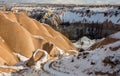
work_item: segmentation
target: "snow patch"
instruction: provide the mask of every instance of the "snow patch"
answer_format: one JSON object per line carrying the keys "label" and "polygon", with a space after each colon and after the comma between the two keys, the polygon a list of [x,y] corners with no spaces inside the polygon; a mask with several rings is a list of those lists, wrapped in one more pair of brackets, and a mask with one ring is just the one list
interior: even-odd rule
{"label": "snow patch", "polygon": [[28,58],[18,53],[14,53],[16,52],[12,53],[17,56],[20,60],[21,61],[26,61],[30,58]]}
{"label": "snow patch", "polygon": [[45,39],[41,36],[35,35],[32,37],[39,39],[43,39],[43,40]]}
{"label": "snow patch", "polygon": [[113,34],[110,36],[111,38],[120,39],[120,32],[116,32],[118,33]]}
{"label": "snow patch", "polygon": [[0,40],[3,42],[5,42],[3,38],[0,36]]}

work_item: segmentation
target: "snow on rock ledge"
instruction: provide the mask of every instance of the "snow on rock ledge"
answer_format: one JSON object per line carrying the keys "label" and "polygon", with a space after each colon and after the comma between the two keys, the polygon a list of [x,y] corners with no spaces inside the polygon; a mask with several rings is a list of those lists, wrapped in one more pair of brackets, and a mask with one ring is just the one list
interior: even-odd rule
{"label": "snow on rock ledge", "polygon": [[120,24],[120,17],[119,19],[120,15],[120,10],[119,10],[116,8],[107,8],[107,10],[103,10],[106,8],[83,8],[85,9],[80,9],[74,10],[76,9],[70,10],[65,10],[63,11],[64,13],[60,15],[60,17],[62,21],[63,22],[76,23],[74,22],[89,23],[101,23],[105,22],[105,21],[114,23],[115,24]]}

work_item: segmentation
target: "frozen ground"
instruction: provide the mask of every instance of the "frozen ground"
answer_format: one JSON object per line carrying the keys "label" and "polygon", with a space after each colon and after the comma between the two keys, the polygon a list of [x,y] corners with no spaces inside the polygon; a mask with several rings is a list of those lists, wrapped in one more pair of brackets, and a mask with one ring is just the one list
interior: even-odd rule
{"label": "frozen ground", "polygon": [[103,8],[99,7],[101,8],[85,8],[83,9],[84,8],[80,9],[75,10],[77,9],[73,10],[65,10],[63,14],[60,15],[60,17],[63,23],[64,22],[68,22],[73,23],[77,22],[86,23],[101,23],[105,22],[105,21],[114,23],[115,24],[120,24],[120,10],[117,9],[119,8]]}
{"label": "frozen ground", "polygon": [[[57,60],[51,63],[47,63],[46,66],[49,65],[50,68],[46,67],[44,67],[47,71],[53,74],[55,74],[55,76],[62,76],[60,75],[65,76],[111,76],[109,75],[114,76],[119,76],[120,74],[120,42],[119,40],[115,42],[107,45],[101,46],[103,47],[96,48],[96,49],[92,51],[80,52],[78,54],[71,56],[69,56],[65,58],[63,58],[59,60]],[[110,35],[113,37],[117,39],[120,34],[120,32],[117,33],[113,35]],[[115,49],[113,51],[113,48],[117,48]]]}
{"label": "frozen ground", "polygon": [[[15,54],[20,56],[18,57],[21,57],[22,62],[23,60],[22,64],[21,64],[14,66],[9,67],[7,66],[2,66],[0,67],[9,68],[13,68],[19,70],[16,72],[8,73],[0,72],[0,76],[32,76],[120,76],[120,42],[119,38],[120,40],[119,34],[120,36],[120,32],[117,33],[110,36],[108,36],[115,39],[119,39],[118,40],[110,44],[104,45],[100,47],[90,51],[78,52],[78,53],[74,55],[68,56],[64,58],[59,59],[51,61],[45,61],[44,65],[42,65],[42,67],[38,68],[35,67],[37,66],[41,66],[41,64],[43,64],[38,62],[40,61],[40,60],[36,62],[36,64],[38,63],[40,64],[38,65],[34,65],[30,67],[25,66],[25,64],[27,61],[28,60],[24,57],[17,54]],[[80,39],[83,40],[89,40],[88,38],[84,37]],[[45,55],[42,59],[46,57]],[[103,38],[102,40],[104,40]],[[86,43],[87,45],[87,42]]]}

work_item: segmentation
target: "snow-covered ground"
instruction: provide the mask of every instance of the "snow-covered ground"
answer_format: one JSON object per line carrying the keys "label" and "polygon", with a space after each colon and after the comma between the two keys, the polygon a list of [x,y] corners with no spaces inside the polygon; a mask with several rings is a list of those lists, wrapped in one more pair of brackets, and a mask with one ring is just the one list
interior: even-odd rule
{"label": "snow-covered ground", "polygon": [[[22,76],[20,75],[27,76],[59,76],[120,76],[120,36],[120,32],[115,33],[117,34],[111,34],[113,35],[109,36],[111,38],[118,39],[118,40],[114,42],[109,44],[109,41],[107,45],[104,45],[100,47],[96,48],[93,50],[81,52],[76,53],[78,54],[68,56],[63,58],[51,61],[45,61],[45,63],[41,68],[37,68],[34,66],[41,66],[42,63],[39,63],[39,61],[35,62],[40,64],[38,65],[34,65],[30,67],[26,66],[25,66],[25,61],[26,63],[28,60],[22,56],[21,56],[17,54],[23,61],[22,63],[24,64],[24,65],[20,65],[12,66],[13,67],[7,66],[1,66],[5,68],[11,68],[19,70],[16,72],[8,73],[0,72],[0,76]],[[88,41],[89,39],[85,37],[81,38],[81,41],[86,41],[86,45],[87,43],[87,41],[93,43],[92,41]],[[100,40],[102,41],[105,39]],[[36,52],[39,51],[38,49]],[[46,57],[47,56],[43,57],[46,58]],[[23,60],[25,60],[26,59],[26,61]]]}
{"label": "snow-covered ground", "polygon": [[64,13],[61,14],[60,17],[63,23],[64,22],[68,22],[73,23],[77,22],[86,23],[101,23],[106,22],[104,21],[110,22],[110,21],[115,24],[120,24],[120,9],[116,8],[107,8],[103,7],[105,8],[99,7],[101,8],[85,8],[79,9],[75,10],[77,9],[73,10],[64,10]]}
{"label": "snow-covered ground", "polygon": [[[46,12],[48,11],[54,13],[52,14],[56,14],[57,13],[60,17],[60,18],[63,23],[66,22],[74,23],[78,22],[85,23],[101,23],[105,22],[105,21],[114,23],[115,24],[120,24],[120,11],[119,7],[75,7],[71,9],[69,8],[65,8],[64,6],[64,9],[60,9],[53,7],[48,8],[42,7],[36,8],[38,7],[34,8],[35,9],[37,10],[32,10],[33,8],[24,8],[24,7],[22,8],[21,7],[17,9],[24,9],[23,8],[26,10],[30,10],[31,9],[32,11],[33,12],[29,15],[36,14],[37,14],[41,12]],[[50,17],[49,15],[48,18]]]}
{"label": "snow-covered ground", "polygon": [[76,48],[81,48],[85,50],[87,50],[91,45],[95,44],[97,40],[92,40],[85,36],[81,38],[76,42],[72,44],[74,44]]}
{"label": "snow-covered ground", "polygon": [[[104,45],[93,50],[89,50],[87,49],[95,43],[96,43],[96,40],[90,40],[89,38],[85,37],[83,37],[75,43],[73,44],[78,48],[82,48],[87,51],[81,52],[76,53],[78,54],[72,55],[55,60],[49,61],[47,59],[47,53],[43,50],[38,49],[35,54],[39,51],[42,51],[44,54],[44,56],[34,64],[31,66],[27,66],[26,64],[29,60],[29,59],[19,54],[15,53],[13,54],[17,55],[21,62],[20,62],[13,66],[0,66],[0,68],[9,68],[18,70],[15,72],[8,72],[10,73],[0,72],[0,76],[115,76],[120,76],[120,32],[117,33],[110,36],[112,38],[118,39],[118,41],[112,43],[107,45]],[[67,9],[68,10],[64,10],[60,17],[63,22],[68,22],[73,23],[77,22],[90,23],[102,23],[105,21],[110,21],[115,24],[120,24],[120,10],[119,10],[116,8],[78,8],[74,8],[72,11]],[[66,53],[64,52],[59,48],[55,47],[59,50],[60,55]],[[33,36],[34,38],[43,39],[45,39],[39,36]],[[60,12],[62,11],[60,10],[53,9],[52,11],[55,12],[59,11]],[[34,8],[29,8],[29,10],[32,10]],[[101,41],[104,40],[103,38]],[[33,57],[35,57],[34,54]],[[52,9],[47,9],[50,10]],[[2,39],[1,36],[0,38]],[[72,49],[71,51],[73,51]],[[91,11],[88,11],[89,10]]]}
{"label": "snow-covered ground", "polygon": [[[120,76],[120,40],[119,40],[115,42],[107,45],[105,45],[102,47],[96,48],[95,50],[86,52],[79,52],[78,54],[71,56],[69,56],[65,58],[63,58],[59,60],[57,60],[51,63],[47,63],[46,65],[50,64],[49,65],[50,68],[46,67],[45,67],[47,71],[53,74],[55,74],[55,76],[61,76],[59,75],[66,76]],[[115,37],[114,38],[119,38],[114,36],[117,35],[115,34],[116,35],[110,35]],[[113,48],[118,48],[115,50],[111,49]],[[120,34],[120,32],[116,34],[118,35],[119,36]],[[55,72],[57,71],[58,73]]]}

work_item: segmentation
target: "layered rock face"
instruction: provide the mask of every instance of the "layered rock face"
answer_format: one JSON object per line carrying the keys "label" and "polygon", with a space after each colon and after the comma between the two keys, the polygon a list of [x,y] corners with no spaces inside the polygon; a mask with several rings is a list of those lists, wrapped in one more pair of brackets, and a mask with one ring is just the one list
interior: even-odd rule
{"label": "layered rock face", "polygon": [[[76,50],[76,49],[68,39],[64,36],[58,32],[54,30],[48,25],[39,23],[39,22],[28,17],[23,13],[13,13],[9,12],[9,13],[0,12],[0,64],[2,65],[6,64],[7,65],[13,65],[19,61],[18,57],[13,54],[13,53],[17,53],[26,57],[29,58],[31,57],[34,51],[34,50],[39,49],[43,49],[49,53],[47,54],[53,54],[52,51],[58,51],[59,53],[59,49],[64,50],[64,52],[70,52],[67,50]],[[50,43],[53,46],[50,46],[43,45],[47,43]],[[42,56],[43,55],[41,51],[41,54],[38,54]],[[47,48],[49,49],[45,49]]]}
{"label": "layered rock face", "polygon": [[[120,20],[119,15],[120,17],[120,11],[119,7],[79,7],[71,9],[67,8],[62,9],[64,10],[58,9],[51,9],[53,12],[52,13],[46,12],[45,15],[41,14],[41,13],[40,14],[36,16],[37,12],[38,12],[42,12],[46,10],[38,11],[37,11],[35,15],[32,15],[32,18],[34,18],[42,22],[49,24],[56,30],[57,30],[63,34],[71,40],[78,40],[80,37],[85,36],[86,36],[92,39],[99,39],[107,36],[117,32],[120,31]],[[42,17],[41,15],[42,15],[44,16]],[[40,18],[42,19],[39,19]],[[44,21],[41,21],[42,20]]]}

